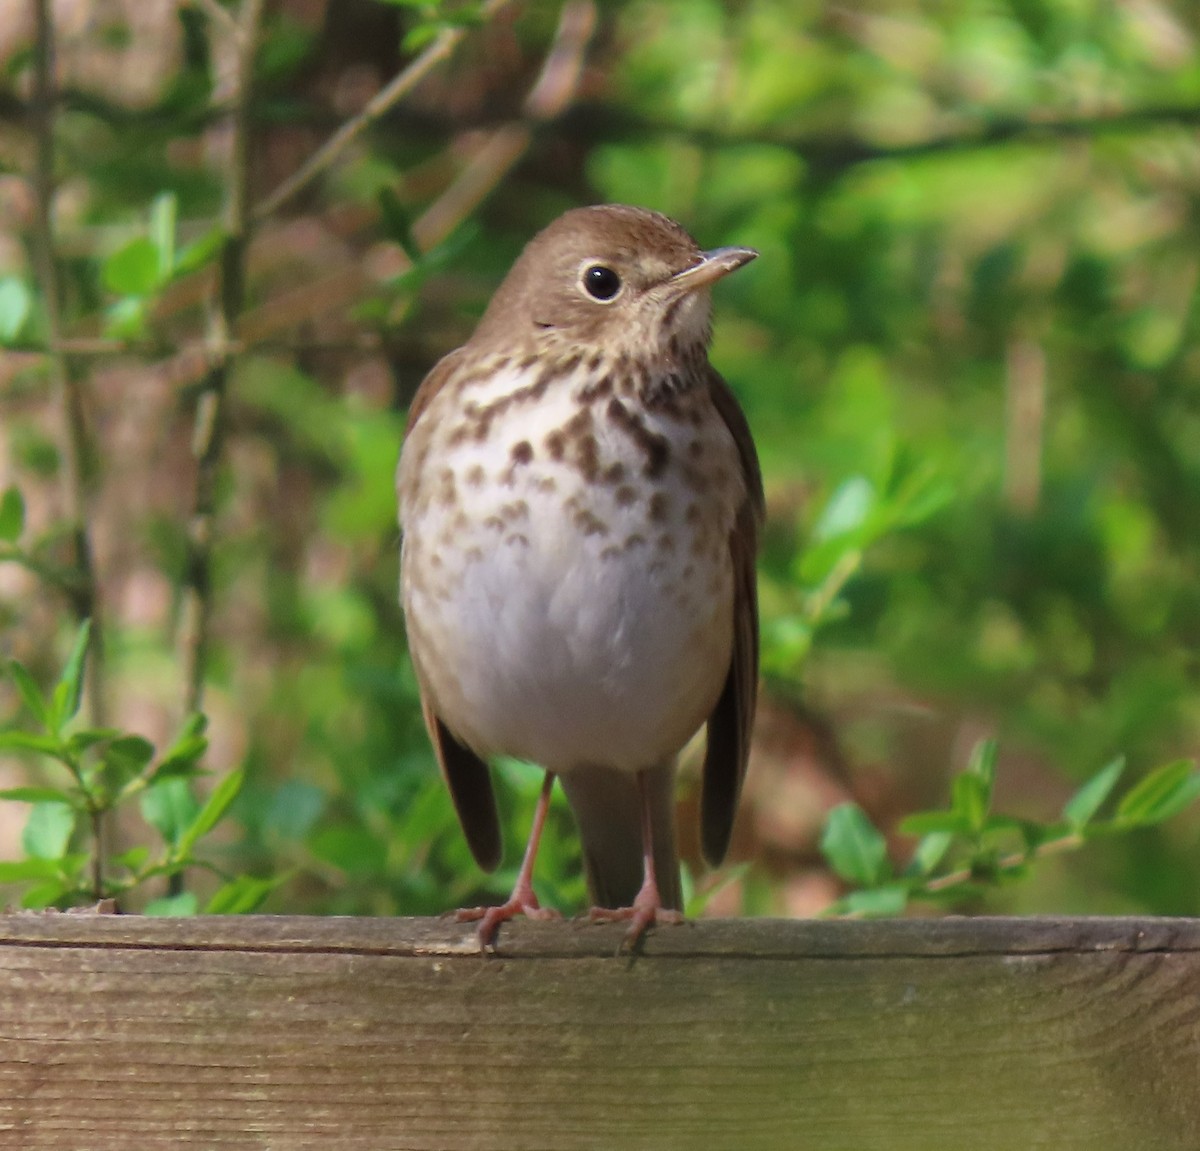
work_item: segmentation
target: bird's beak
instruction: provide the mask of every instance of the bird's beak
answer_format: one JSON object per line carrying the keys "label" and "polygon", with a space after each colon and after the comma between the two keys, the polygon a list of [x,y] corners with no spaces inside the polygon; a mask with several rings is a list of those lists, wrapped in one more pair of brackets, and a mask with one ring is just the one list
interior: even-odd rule
{"label": "bird's beak", "polygon": [[681,293],[688,293],[711,284],[755,259],[758,254],[756,250],[740,247],[724,247],[704,252],[699,262],[672,276],[667,284]]}

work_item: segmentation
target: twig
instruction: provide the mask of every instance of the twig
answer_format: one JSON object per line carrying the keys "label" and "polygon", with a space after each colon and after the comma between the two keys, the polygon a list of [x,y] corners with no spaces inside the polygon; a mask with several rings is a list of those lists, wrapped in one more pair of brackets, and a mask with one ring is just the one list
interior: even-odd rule
{"label": "twig", "polygon": [[215,0],[190,0],[192,6],[201,10],[215,26],[219,26],[222,30],[240,38],[241,31],[237,22],[231,13]]}
{"label": "twig", "polygon": [[59,472],[66,531],[72,547],[72,562],[78,577],[69,593],[77,620],[92,620],[87,683],[90,718],[95,726],[103,726],[107,710],[101,601],[91,540],[86,518],[85,466],[90,454],[82,392],[60,343],[62,331],[61,288],[57,269],[53,215],[55,152],[55,116],[56,92],[54,27],[49,0],[34,0],[35,26],[35,80],[31,109],[36,148],[33,184],[35,207],[34,241],[36,272],[45,313],[49,366],[58,417]]}
{"label": "twig", "polygon": [[445,239],[488,195],[526,152],[533,141],[535,125],[547,122],[561,115],[576,94],[584,57],[596,24],[596,8],[593,0],[568,0],[561,12],[555,38],[538,77],[524,103],[525,121],[502,125],[491,133],[461,173],[433,204],[412,225],[412,235],[419,249],[426,253]]}
{"label": "twig", "polygon": [[225,237],[219,263],[219,286],[210,321],[211,364],[197,400],[192,446],[197,465],[192,514],[188,525],[181,628],[184,669],[184,710],[187,715],[202,708],[211,619],[212,542],[218,472],[222,455],[226,392],[234,358],[233,343],[245,300],[245,258],[249,235],[249,181],[250,121],[255,59],[264,0],[244,0],[238,19],[230,167],[224,212]]}
{"label": "twig", "polygon": [[[468,29],[462,26],[444,28],[426,48],[369,101],[362,111],[344,123],[322,147],[297,171],[255,207],[251,219],[256,222],[273,215],[278,209],[331,167],[345,149],[408,93],[440,63],[448,57],[465,37]],[[480,13],[482,21],[490,20],[512,0],[487,0]]]}

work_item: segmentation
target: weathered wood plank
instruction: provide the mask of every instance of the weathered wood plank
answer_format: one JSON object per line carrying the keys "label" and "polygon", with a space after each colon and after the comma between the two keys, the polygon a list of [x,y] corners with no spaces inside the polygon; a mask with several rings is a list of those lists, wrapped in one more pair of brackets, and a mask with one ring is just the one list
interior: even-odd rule
{"label": "weathered wood plank", "polygon": [[504,928],[499,956],[481,959],[469,930],[446,921],[273,918],[154,920],[115,916],[0,916],[0,1146],[37,1151],[154,1151],[159,1148],[380,1149],[546,1149],[921,1151],[1135,1148],[1139,1151],[1193,1151],[1200,1146],[1200,921],[1138,919],[901,921],[880,923],[716,921],[657,931],[638,959],[614,958],[620,928],[521,923]]}

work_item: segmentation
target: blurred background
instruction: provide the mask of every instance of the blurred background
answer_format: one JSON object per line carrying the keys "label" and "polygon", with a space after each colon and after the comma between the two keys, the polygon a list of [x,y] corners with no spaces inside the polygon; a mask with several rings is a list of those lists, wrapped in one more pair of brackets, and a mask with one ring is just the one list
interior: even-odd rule
{"label": "blurred background", "polygon": [[[680,792],[685,854],[714,911],[809,916],[842,893],[817,848],[826,811],[852,798],[890,835],[904,813],[940,805],[980,736],[999,739],[998,808],[1051,821],[1069,793],[1117,753],[1128,756],[1131,778],[1196,748],[1200,722],[1200,11],[1190,0],[639,0],[439,4],[394,0],[270,0],[248,37],[246,6],[213,0],[7,0],[0,26],[0,485],[24,496],[23,562],[0,563],[0,651],[52,683],[81,613],[102,626],[101,719],[164,743],[198,701],[209,715],[213,777],[244,766],[247,780],[214,850],[227,870],[287,876],[265,904],[272,911],[428,914],[508,892],[540,777],[528,767],[500,765],[508,850],[503,872],[485,878],[470,861],[423,732],[398,604],[394,472],[408,399],[437,358],[463,341],[523,242],[566,207],[603,200],[648,205],[678,218],[704,246],[753,245],[762,258],[718,289],[714,361],[745,405],[763,459],[770,516],[761,568],[765,678],[752,763],[727,871],[704,878],[695,844],[695,755],[687,755]],[[1028,880],[964,907],[1017,913],[1200,913],[1200,816],[1191,811],[1165,825],[1041,863]],[[544,900],[573,912],[585,898],[568,814],[559,808],[538,871]],[[455,49],[377,117],[363,112],[412,61],[442,42]],[[363,128],[293,194],[273,195],[348,120]],[[0,859],[19,856],[27,806],[0,801]],[[0,757],[0,787],[53,777],[56,767],[11,754]],[[116,850],[148,834],[135,810],[111,829]],[[19,696],[0,681],[0,723],[17,722]],[[252,226],[249,244],[222,244],[221,220]],[[95,571],[84,583],[61,577],[84,553]],[[223,435],[205,440],[214,409]]]}

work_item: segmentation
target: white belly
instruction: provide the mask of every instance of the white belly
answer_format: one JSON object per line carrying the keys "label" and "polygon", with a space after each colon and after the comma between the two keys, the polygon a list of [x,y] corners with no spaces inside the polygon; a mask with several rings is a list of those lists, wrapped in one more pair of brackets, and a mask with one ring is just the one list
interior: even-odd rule
{"label": "white belly", "polygon": [[[565,395],[540,401],[533,420],[527,408],[510,413],[486,442],[449,442],[452,423],[438,427],[421,476],[422,494],[404,514],[403,582],[410,646],[416,667],[437,712],[457,736],[481,754],[508,754],[561,772],[585,764],[603,764],[635,772],[673,756],[711,713],[728,672],[732,639],[732,574],[728,541],[741,491],[734,482],[708,492],[698,489],[692,457],[729,456],[727,477],[736,477],[735,448],[722,423],[699,432],[695,425],[666,418],[647,425],[668,444],[668,462],[647,489],[644,454],[597,413],[587,453],[548,451],[545,434],[564,426],[578,407]],[[514,466],[514,445],[529,444],[531,457]]]}

